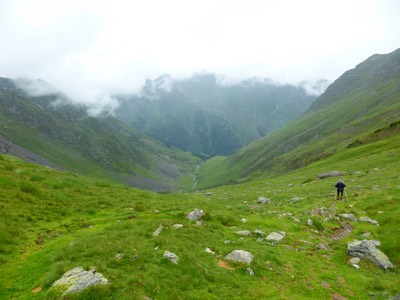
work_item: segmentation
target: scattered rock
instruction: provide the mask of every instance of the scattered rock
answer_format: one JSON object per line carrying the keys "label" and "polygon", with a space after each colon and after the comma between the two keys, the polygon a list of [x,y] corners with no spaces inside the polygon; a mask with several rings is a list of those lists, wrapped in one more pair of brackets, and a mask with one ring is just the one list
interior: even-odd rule
{"label": "scattered rock", "polygon": [[325,288],[330,288],[330,286],[327,282],[323,281],[322,280],[321,285]]}
{"label": "scattered rock", "polygon": [[339,214],[339,216],[341,219],[345,219],[350,221],[355,222],[357,221],[357,218],[353,215],[355,214]]}
{"label": "scattered rock", "polygon": [[254,257],[250,252],[243,250],[234,250],[225,257],[225,260],[231,261],[244,263],[249,264],[251,263]]}
{"label": "scattered rock", "polygon": [[184,225],[182,224],[175,224],[172,226],[174,229],[178,229],[184,227]]}
{"label": "scattered rock", "polygon": [[230,240],[226,240],[225,239],[224,244],[229,244],[233,242]]}
{"label": "scattered rock", "polygon": [[124,254],[123,253],[119,253],[115,256],[115,260],[116,258],[118,260],[123,258],[124,256]]}
{"label": "scattered rock", "polygon": [[161,232],[163,228],[163,225],[160,225],[153,234],[153,236],[158,236]]}
{"label": "scattered rock", "polygon": [[350,259],[349,258],[349,263],[354,264],[359,264],[360,260],[360,258],[358,257],[354,257]]}
{"label": "scattered rock", "polygon": [[268,198],[262,196],[258,198],[257,202],[260,204],[268,204],[272,201],[270,200],[272,199]]}
{"label": "scattered rock", "polygon": [[291,182],[289,185],[288,183],[288,187],[293,187],[293,184]]}
{"label": "scattered rock", "polygon": [[211,196],[213,194],[211,192],[207,192],[206,194],[205,192],[205,196]]}
{"label": "scattered rock", "polygon": [[366,222],[370,223],[374,225],[379,225],[378,222],[378,221],[371,219],[367,217],[361,217],[358,219],[362,222]]}
{"label": "scattered rock", "polygon": [[241,221],[242,223],[246,223],[248,220],[246,218],[242,218]]}
{"label": "scattered rock", "polygon": [[206,253],[215,254],[215,252],[211,250],[211,249],[207,247],[205,250]]}
{"label": "scattered rock", "polygon": [[251,232],[248,230],[240,230],[242,231],[237,231],[236,234],[243,236],[251,236]]}
{"label": "scattered rock", "polygon": [[315,246],[317,247],[317,248],[321,250],[328,250],[328,249],[325,244],[321,243]]}
{"label": "scattered rock", "polygon": [[204,212],[205,211],[201,210],[195,209],[194,211],[190,212],[187,216],[188,219],[192,221],[197,221],[203,216]]}
{"label": "scattered rock", "polygon": [[297,196],[292,198],[291,197],[291,201],[296,202],[300,201],[302,198]]}
{"label": "scattered rock", "polygon": [[371,261],[378,266],[384,269],[393,268],[393,266],[386,255],[382,252],[376,248],[376,241],[366,240],[361,241],[355,240],[348,243],[347,253],[351,256],[358,257],[362,259],[367,259]]}
{"label": "scattered rock", "polygon": [[247,271],[250,276],[254,276],[254,271],[249,267],[248,266]]}
{"label": "scattered rock", "polygon": [[278,243],[282,241],[285,237],[286,236],[285,232],[281,231],[279,233],[277,232],[273,232],[269,234],[266,238],[267,241],[272,242],[278,242]]}
{"label": "scattered rock", "polygon": [[177,264],[179,260],[179,258],[176,254],[169,251],[165,251],[163,255],[163,257],[175,264]]}
{"label": "scattered rock", "polygon": [[253,233],[259,236],[263,236],[266,234],[262,231],[257,229],[253,231]]}
{"label": "scattered rock", "polygon": [[320,174],[317,176],[318,178],[322,179],[334,177],[346,175],[342,172],[337,171],[333,171],[331,172]]}
{"label": "scattered rock", "polygon": [[313,226],[313,221],[310,219],[307,220],[307,225],[309,226]]}
{"label": "scattered rock", "polygon": [[369,232],[367,232],[361,235],[366,238],[371,236],[371,233]]}
{"label": "scattered rock", "polygon": [[71,293],[79,292],[91,286],[100,285],[105,285],[109,283],[108,279],[107,279],[100,273],[98,273],[94,270],[85,271],[82,267],[77,267],[68,271],[59,279],[52,284],[52,287],[57,287],[66,291],[64,291],[63,295]]}

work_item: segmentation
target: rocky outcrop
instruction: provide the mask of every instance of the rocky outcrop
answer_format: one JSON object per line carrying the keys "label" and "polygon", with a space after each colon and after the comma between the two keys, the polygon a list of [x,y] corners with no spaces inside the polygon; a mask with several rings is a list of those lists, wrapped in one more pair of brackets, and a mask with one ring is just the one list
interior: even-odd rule
{"label": "rocky outcrop", "polygon": [[345,213],[347,214],[339,214],[339,218],[342,219],[348,220],[354,222],[358,221],[357,220],[357,218],[353,215],[355,214],[351,214]]}
{"label": "rocky outcrop", "polygon": [[79,292],[89,287],[97,285],[104,285],[109,283],[108,279],[107,279],[100,273],[98,273],[93,269],[86,271],[81,267],[77,267],[68,271],[59,279],[52,284],[52,287],[56,287],[64,291],[63,295],[71,293]]}
{"label": "rocky outcrop", "polygon": [[371,261],[378,266],[384,269],[393,268],[393,266],[386,255],[382,252],[376,248],[377,241],[365,240],[362,241],[356,240],[348,243],[347,251],[350,256],[357,257],[363,259],[367,259]]}
{"label": "rocky outcrop", "polygon": [[379,225],[378,222],[378,221],[371,219],[368,217],[362,216],[364,217],[360,217],[359,219],[361,222],[365,222],[375,225]]}

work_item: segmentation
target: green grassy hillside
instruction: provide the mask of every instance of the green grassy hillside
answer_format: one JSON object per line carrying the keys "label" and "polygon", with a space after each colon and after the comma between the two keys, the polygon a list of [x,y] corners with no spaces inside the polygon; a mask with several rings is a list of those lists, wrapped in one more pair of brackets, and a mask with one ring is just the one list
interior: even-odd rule
{"label": "green grassy hillside", "polygon": [[141,188],[159,191],[177,190],[176,180],[189,169],[193,169],[198,163],[199,159],[178,149],[156,141],[149,137],[127,126],[110,116],[89,117],[84,108],[70,105],[62,95],[56,94],[45,96],[30,96],[10,79],[0,78],[0,134],[15,143],[43,157],[63,169],[88,175],[111,179]]}
{"label": "green grassy hillside", "polygon": [[[400,245],[399,241],[400,191],[398,167],[400,160],[400,134],[392,128],[387,128],[340,152],[283,176],[260,178],[256,181],[189,194],[174,194],[162,195],[130,188],[103,181],[29,164],[10,156],[0,156],[0,271],[0,299],[60,299],[61,293],[50,287],[67,270],[80,266],[87,270],[93,267],[111,281],[109,285],[90,289],[79,294],[69,295],[67,299],[204,299],[387,299],[400,293],[399,287]],[[381,241],[380,250],[388,256],[396,268],[384,270],[363,259],[358,270],[348,262],[350,257],[346,254],[347,242],[366,238]],[[347,201],[335,201],[333,185],[338,178],[317,179],[317,175],[334,170],[345,172],[341,178],[347,183]],[[279,244],[268,243],[257,236],[241,236],[235,233],[240,230],[253,231],[258,229],[269,235],[272,231],[285,231],[286,238]],[[255,256],[250,266],[225,261],[225,255],[236,249],[247,250]],[[379,222],[379,226],[361,222],[340,221],[338,214],[353,213],[356,217],[367,216]],[[186,215],[195,208],[203,209],[205,213],[200,224],[187,220]],[[175,265],[163,258],[164,251],[172,251],[180,257],[179,263]],[[272,203],[261,205],[256,201],[261,195],[270,198]],[[159,236],[152,235],[160,225],[164,226]],[[183,224],[184,228],[174,229],[173,224]],[[215,254],[204,252],[208,246]],[[253,269],[254,275],[249,275],[247,267]],[[307,225],[308,218],[314,222],[312,226]],[[318,249],[322,243],[327,249]]]}
{"label": "green grassy hillside", "polygon": [[384,55],[375,55],[360,64],[354,69],[347,72],[332,84],[323,95],[318,98],[307,113],[287,126],[241,149],[233,155],[223,159],[219,158],[204,165],[198,174],[199,180],[199,188],[237,181],[241,178],[255,177],[265,174],[281,174],[305,166],[313,162],[340,152],[375,132],[398,122],[400,113],[400,49],[392,53]]}
{"label": "green grassy hillside", "polygon": [[190,78],[178,80],[174,80],[167,75],[161,76],[153,81],[149,79],[138,95],[119,96],[120,105],[115,112],[117,118],[160,141],[166,142],[183,150],[199,154],[203,153],[207,155],[228,155],[259,138],[282,127],[297,118],[307,110],[316,97],[308,95],[303,87],[291,85],[278,85],[266,79],[253,78],[225,85],[216,74],[196,74]]}

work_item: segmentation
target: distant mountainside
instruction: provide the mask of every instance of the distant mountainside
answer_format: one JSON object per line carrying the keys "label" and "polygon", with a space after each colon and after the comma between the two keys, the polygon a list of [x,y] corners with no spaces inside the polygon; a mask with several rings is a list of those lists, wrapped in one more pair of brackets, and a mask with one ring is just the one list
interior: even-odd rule
{"label": "distant mountainside", "polygon": [[354,147],[399,131],[400,115],[400,49],[389,54],[381,55],[374,55],[358,65],[352,70],[346,72],[327,88],[325,93],[315,100],[308,112],[298,119],[281,129],[239,150],[235,154],[224,159],[219,159],[204,165],[201,174],[208,174],[201,176],[199,187],[219,184],[236,181],[249,176],[256,176],[260,174],[281,174],[307,165],[338,152],[348,147]]}
{"label": "distant mountainside", "polygon": [[[37,156],[33,161],[54,165],[62,169],[97,176],[111,178],[137,187],[159,191],[175,189],[175,181],[185,172],[185,168],[196,163],[198,159],[176,148],[160,143],[125,125],[113,117],[105,115],[96,118],[87,116],[85,108],[69,105],[66,97],[60,94],[53,94],[45,96],[31,96],[14,81],[6,78],[0,78],[0,133],[3,137],[1,151],[18,155],[23,158],[32,157],[32,152]],[[21,148],[16,149],[16,145]]]}
{"label": "distant mountainside", "polygon": [[230,154],[247,144],[274,131],[297,118],[309,108],[315,97],[307,94],[304,88],[291,85],[277,85],[268,80],[262,79],[252,79],[228,84],[221,78],[214,74],[198,74],[188,79],[174,80],[169,75],[164,75],[154,80],[148,80],[139,95],[130,95],[118,96],[120,106],[115,112],[117,118],[135,128],[158,140],[175,146],[183,150],[195,153],[208,155],[215,154],[226,155]]}

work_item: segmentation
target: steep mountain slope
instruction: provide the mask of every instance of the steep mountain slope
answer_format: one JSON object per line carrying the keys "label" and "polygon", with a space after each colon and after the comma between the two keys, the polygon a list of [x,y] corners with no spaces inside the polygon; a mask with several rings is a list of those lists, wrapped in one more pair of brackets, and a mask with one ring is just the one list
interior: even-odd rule
{"label": "steep mountain slope", "polygon": [[307,165],[313,162],[360,143],[375,132],[388,127],[392,124],[392,128],[397,128],[400,112],[400,49],[389,54],[372,56],[352,70],[345,73],[339,78],[314,102],[309,111],[300,118],[287,126],[245,147],[233,155],[225,159],[217,158],[205,165],[203,170],[199,175],[202,182],[199,186],[216,185],[237,180],[244,177],[262,174],[284,173]]}
{"label": "steep mountain slope", "polygon": [[154,81],[148,80],[139,95],[119,96],[120,106],[115,112],[116,117],[135,128],[140,130],[156,139],[197,154],[203,153],[208,155],[215,154],[225,155],[230,154],[241,147],[281,127],[300,116],[307,109],[316,97],[308,95],[302,87],[287,85],[277,85],[265,79],[251,79],[228,85],[214,74],[199,74],[187,79],[174,80],[167,75],[161,76]]}
{"label": "steep mountain slope", "polygon": [[89,117],[83,107],[71,106],[65,97],[59,94],[33,97],[20,88],[10,79],[0,78],[0,134],[17,144],[37,154],[63,169],[81,173],[112,178],[141,188],[157,190],[167,190],[175,188],[175,182],[189,165],[192,169],[192,164],[196,164],[198,159],[175,148],[164,145],[127,126],[110,116],[104,116],[96,118]]}

